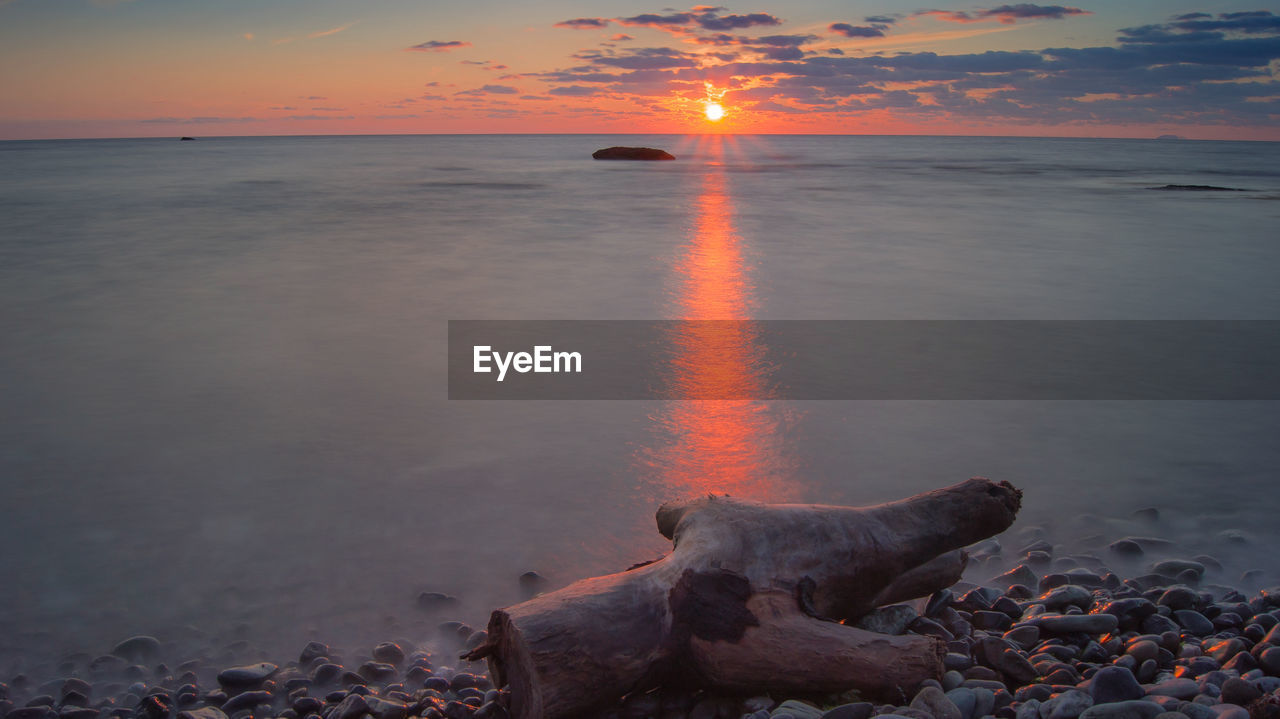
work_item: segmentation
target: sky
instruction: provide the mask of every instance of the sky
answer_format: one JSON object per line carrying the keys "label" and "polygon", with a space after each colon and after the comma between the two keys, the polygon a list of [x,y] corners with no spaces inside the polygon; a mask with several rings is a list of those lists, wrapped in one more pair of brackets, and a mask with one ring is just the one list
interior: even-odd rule
{"label": "sky", "polygon": [[[0,139],[325,134],[458,133],[660,133],[679,132],[1154,137],[1280,141],[1280,4],[1189,0],[1082,0],[1080,5],[882,0],[747,0],[731,5],[666,6],[645,0],[515,2],[414,0],[0,0]],[[723,107],[722,119],[708,120],[708,103]]]}

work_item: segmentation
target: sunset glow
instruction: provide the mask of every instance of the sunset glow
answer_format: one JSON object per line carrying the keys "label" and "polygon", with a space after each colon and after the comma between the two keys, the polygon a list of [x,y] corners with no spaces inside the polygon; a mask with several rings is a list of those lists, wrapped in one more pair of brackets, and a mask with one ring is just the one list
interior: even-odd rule
{"label": "sunset glow", "polygon": [[204,135],[459,133],[702,132],[718,121],[716,132],[759,133],[1003,135],[1280,140],[1280,15],[1244,0],[1210,6],[1201,0],[1142,0],[1081,6],[1020,3],[989,7],[953,0],[911,12],[883,0],[732,7],[702,5],[664,9],[635,0],[619,3],[478,6],[372,0],[358,4],[319,0],[298,7],[245,0],[176,4],[145,0],[0,0],[0,81],[11,101],[0,107],[0,139]]}

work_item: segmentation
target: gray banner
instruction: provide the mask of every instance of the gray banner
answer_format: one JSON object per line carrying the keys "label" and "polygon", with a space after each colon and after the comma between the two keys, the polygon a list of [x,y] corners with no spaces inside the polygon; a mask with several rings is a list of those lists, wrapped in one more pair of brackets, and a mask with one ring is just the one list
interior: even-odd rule
{"label": "gray banner", "polygon": [[918,399],[1177,400],[1280,399],[1280,321],[627,321],[581,320],[531,321],[453,320],[449,322],[449,399],[790,399],[797,400]]}

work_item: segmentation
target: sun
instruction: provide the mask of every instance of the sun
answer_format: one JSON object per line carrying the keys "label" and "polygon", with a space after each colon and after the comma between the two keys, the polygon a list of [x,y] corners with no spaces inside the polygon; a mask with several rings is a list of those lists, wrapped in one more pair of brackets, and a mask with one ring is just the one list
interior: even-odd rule
{"label": "sun", "polygon": [[725,114],[725,109],[719,102],[705,102],[704,111],[707,120],[714,122],[721,120]]}

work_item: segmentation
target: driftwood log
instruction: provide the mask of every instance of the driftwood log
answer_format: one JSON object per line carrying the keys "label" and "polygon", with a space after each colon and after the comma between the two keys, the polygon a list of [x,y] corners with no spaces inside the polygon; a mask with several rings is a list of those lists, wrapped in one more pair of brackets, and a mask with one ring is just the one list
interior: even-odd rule
{"label": "driftwood log", "polygon": [[967,559],[961,548],[1007,529],[1019,510],[1021,493],[1007,483],[977,478],[893,503],[861,508],[814,505],[767,505],[715,495],[664,505],[657,512],[658,532],[673,541],[674,550],[662,559],[616,574],[584,580],[491,614],[487,642],[464,656],[473,660],[486,658],[495,686],[510,688],[510,712],[515,719],[554,719],[576,715],[634,692],[662,684],[691,685],[730,691],[838,692],[856,688],[867,696],[902,702],[926,679],[940,677],[944,644],[930,636],[877,634],[845,624],[881,605],[923,596],[957,582]]}

